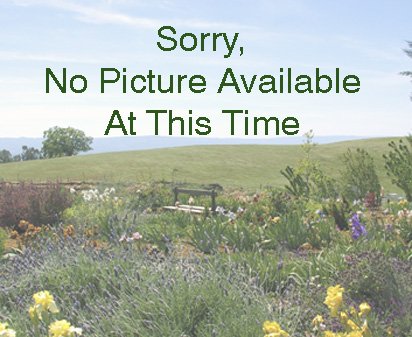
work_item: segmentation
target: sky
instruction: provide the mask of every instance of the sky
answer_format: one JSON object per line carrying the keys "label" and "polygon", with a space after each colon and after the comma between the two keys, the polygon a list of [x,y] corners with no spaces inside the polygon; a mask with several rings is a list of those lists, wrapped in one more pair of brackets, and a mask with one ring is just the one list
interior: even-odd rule
{"label": "sky", "polygon": [[[230,137],[230,118],[220,112],[224,109],[248,109],[250,118],[274,116],[281,119],[292,116],[299,120],[299,136],[311,129],[319,136],[348,135],[371,137],[382,136],[403,136],[412,132],[412,102],[409,97],[412,90],[410,78],[399,75],[401,71],[412,70],[412,60],[403,51],[412,37],[412,1],[360,1],[258,0],[252,1],[92,0],[0,0],[0,137],[41,137],[44,130],[54,126],[79,128],[94,137],[103,137],[113,110],[118,110],[131,132],[127,118],[132,110],[136,119],[134,130],[137,135],[154,135],[154,118],[144,112],[149,109],[172,109],[175,116],[184,116],[188,135],[188,111],[192,109],[194,118],[202,116],[209,117],[212,137]],[[278,78],[280,68],[292,68],[293,73],[314,76],[317,66],[322,73],[333,74],[337,67],[342,74],[356,74],[360,79],[360,91],[355,94],[340,93],[316,94],[264,94],[259,92],[256,85],[251,93],[235,93],[230,87],[217,95],[217,89],[227,67],[232,68],[240,83],[241,74],[249,81],[252,76],[270,74]],[[166,78],[170,75],[203,75],[207,81],[206,92],[199,94],[190,93],[185,85],[182,93],[164,94],[134,93],[129,89],[124,94],[120,83],[110,85],[104,94],[100,93],[100,69],[105,67],[126,69],[127,80],[138,74],[146,75],[150,69]],[[205,50],[184,51],[179,49],[167,52],[159,50],[157,42],[170,45],[158,37],[158,30],[163,26],[174,26],[177,39],[184,33],[193,33],[199,38],[202,33],[226,33],[229,40],[238,32],[236,47],[231,57],[224,58],[226,46],[221,40],[214,52],[211,40],[205,40]],[[80,74],[86,77],[88,86],[84,93],[61,93],[52,84],[50,93],[46,93],[46,67],[61,76],[63,67],[67,69],[68,78]],[[243,119],[236,119],[235,137],[244,137]],[[168,135],[168,119],[162,116],[159,134]],[[109,136],[122,136],[121,129],[111,129]],[[260,131],[256,137],[262,138],[266,136]],[[179,134],[178,128],[173,128],[173,134]],[[243,46],[243,56],[238,50]]]}

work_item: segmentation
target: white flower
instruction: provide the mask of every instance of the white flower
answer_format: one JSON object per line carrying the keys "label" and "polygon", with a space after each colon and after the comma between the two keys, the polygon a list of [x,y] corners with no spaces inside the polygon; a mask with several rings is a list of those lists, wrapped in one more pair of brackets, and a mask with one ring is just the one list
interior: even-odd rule
{"label": "white flower", "polygon": [[136,232],[132,234],[132,239],[134,240],[138,240],[142,239],[142,235],[138,232]]}

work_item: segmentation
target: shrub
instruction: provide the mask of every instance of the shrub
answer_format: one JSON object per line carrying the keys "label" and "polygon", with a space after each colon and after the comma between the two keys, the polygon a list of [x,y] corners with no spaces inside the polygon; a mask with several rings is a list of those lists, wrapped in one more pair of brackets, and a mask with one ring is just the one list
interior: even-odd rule
{"label": "shrub", "polygon": [[47,224],[54,224],[58,222],[64,209],[70,206],[72,202],[72,197],[69,191],[57,183],[49,183],[42,185],[31,183],[20,183],[15,185],[6,183],[0,183],[0,205],[3,205],[0,209],[0,226],[16,226],[22,220],[26,220],[36,225]]}
{"label": "shrub", "polygon": [[117,241],[128,227],[130,227],[130,221],[134,222],[135,215],[129,220],[125,211],[125,204],[122,198],[115,196],[116,190],[113,188],[106,188],[102,191],[95,189],[85,190],[81,192],[81,198],[77,198],[76,202],[69,208],[65,210],[62,217],[65,222],[73,224],[80,228],[91,228],[96,227],[101,235],[107,239]]}
{"label": "shrub", "polygon": [[161,183],[149,183],[149,184],[140,186],[136,191],[135,187],[128,196],[126,200],[127,208],[136,211],[142,211],[146,209],[156,210],[166,205],[173,205],[173,194],[171,188],[165,184]]}
{"label": "shrub", "polygon": [[315,160],[311,157],[311,153],[316,145],[313,141],[314,135],[312,129],[309,132],[305,134],[306,140],[302,147],[305,157],[299,161],[297,167],[295,168],[288,166],[280,172],[288,181],[289,185],[285,185],[286,190],[293,195],[297,197],[310,197],[318,199],[331,198],[336,198],[338,193],[336,187],[336,182],[325,174],[321,168],[319,161]]}
{"label": "shrub", "polygon": [[[350,200],[363,200],[369,196],[368,200],[372,207],[375,204],[380,204],[380,192],[381,188],[373,159],[366,150],[358,148],[353,152],[350,148],[343,156],[344,169],[341,173],[341,177],[343,188],[343,195]],[[370,200],[370,195],[374,195],[374,200]]]}
{"label": "shrub", "polygon": [[[392,314],[399,311],[402,311],[403,301],[406,297],[395,271],[395,260],[391,263],[382,253],[370,251],[372,252],[363,252],[359,254],[346,257],[348,264],[348,268],[342,272],[340,279],[343,285],[350,289],[351,297],[356,300],[364,299],[371,303],[382,312],[389,311],[393,311]],[[390,307],[387,306],[390,302]]]}
{"label": "shrub", "polygon": [[408,201],[411,202],[412,200],[412,151],[411,153],[412,145],[412,135],[409,135],[406,139],[406,143],[401,139],[398,144],[392,141],[387,145],[391,148],[391,150],[388,155],[384,155],[385,163],[385,167],[387,171],[388,176],[392,178],[392,183],[399,187],[402,191],[403,190]]}

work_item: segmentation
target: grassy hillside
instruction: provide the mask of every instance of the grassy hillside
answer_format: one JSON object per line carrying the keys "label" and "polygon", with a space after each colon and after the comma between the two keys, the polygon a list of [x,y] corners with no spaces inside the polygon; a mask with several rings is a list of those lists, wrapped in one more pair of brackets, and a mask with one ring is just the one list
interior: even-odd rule
{"label": "grassy hillside", "polygon": [[[8,181],[43,181],[48,180],[77,181],[134,182],[153,180],[179,181],[193,183],[218,183],[225,187],[243,187],[249,189],[257,188],[263,185],[284,186],[285,180],[279,171],[289,165],[295,165],[303,156],[302,146],[290,145],[214,145],[139,151],[110,153],[61,158],[48,160],[13,163],[0,165],[0,179]],[[336,143],[324,145],[319,145],[315,148],[313,157],[321,162],[322,167],[333,176],[337,176],[341,163],[340,157],[348,147],[352,148],[361,147],[366,149],[375,159],[382,182],[387,190],[395,190],[386,176],[383,165],[382,154],[388,152],[387,144],[392,138],[380,138]]]}

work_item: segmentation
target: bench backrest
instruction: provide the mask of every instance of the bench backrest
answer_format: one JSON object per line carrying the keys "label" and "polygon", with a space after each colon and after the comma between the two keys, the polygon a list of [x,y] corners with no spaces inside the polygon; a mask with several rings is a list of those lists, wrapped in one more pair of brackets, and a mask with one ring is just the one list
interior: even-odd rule
{"label": "bench backrest", "polygon": [[180,193],[185,194],[187,194],[194,197],[195,196],[199,196],[203,195],[210,196],[212,200],[212,204],[211,208],[212,212],[215,212],[216,208],[216,200],[217,192],[214,190],[206,190],[192,189],[180,188],[176,187],[173,189],[174,195],[174,203],[178,202],[178,196]]}

